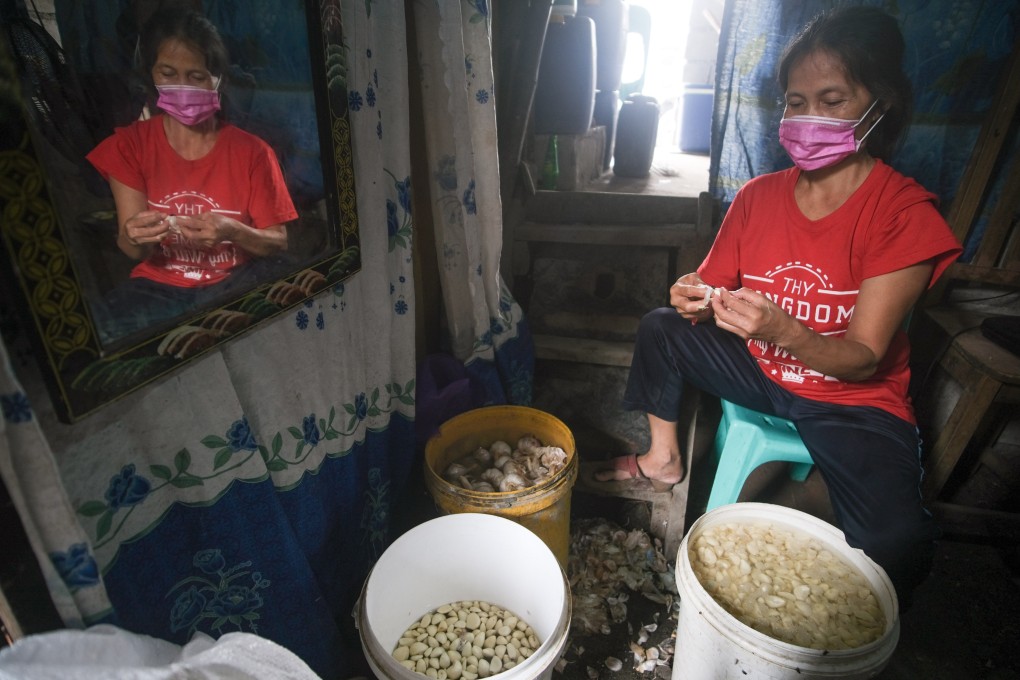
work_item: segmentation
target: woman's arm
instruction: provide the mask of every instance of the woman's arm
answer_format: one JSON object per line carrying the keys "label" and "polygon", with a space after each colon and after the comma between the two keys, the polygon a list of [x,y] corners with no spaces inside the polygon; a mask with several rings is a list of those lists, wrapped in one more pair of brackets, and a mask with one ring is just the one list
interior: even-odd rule
{"label": "woman's arm", "polygon": [[286,225],[280,224],[257,229],[222,214],[212,212],[208,212],[196,217],[178,216],[177,224],[185,238],[203,247],[209,248],[223,241],[229,241],[253,256],[260,257],[287,250],[288,244]]}
{"label": "woman's arm", "polygon": [[288,247],[288,238],[286,225],[282,224],[256,229],[239,223],[239,229],[231,241],[250,254],[257,256],[263,256],[278,252],[286,251]]}
{"label": "woman's arm", "polygon": [[711,301],[717,325],[746,339],[754,338],[770,342],[788,351],[812,370],[844,381],[862,381],[872,376],[883,358],[895,333],[901,326],[907,314],[929,284],[934,267],[931,260],[896,271],[867,279],[862,282],[847,332],[841,336],[826,336],[813,331],[756,291],[744,288],[734,292],[723,291]]}
{"label": "woman's arm", "polygon": [[149,256],[156,245],[169,233],[170,227],[166,214],[149,209],[146,195],[110,177],[109,182],[116,206],[118,222],[118,232],[117,245],[127,256],[135,260],[144,260]]}

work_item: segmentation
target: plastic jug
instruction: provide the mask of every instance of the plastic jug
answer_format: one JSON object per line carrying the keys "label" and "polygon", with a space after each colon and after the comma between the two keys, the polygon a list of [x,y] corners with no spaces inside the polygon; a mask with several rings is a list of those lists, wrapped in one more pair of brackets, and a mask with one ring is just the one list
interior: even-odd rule
{"label": "plastic jug", "polygon": [[596,60],[595,25],[590,17],[559,17],[554,15],[549,22],[540,65],[534,104],[534,133],[539,134],[585,134],[591,126],[595,100]]}
{"label": "plastic jug", "polygon": [[627,45],[627,37],[629,21],[629,8],[627,0],[581,0],[578,10],[578,16],[586,16],[591,18],[595,24],[597,60],[596,88],[601,92],[619,91]]}
{"label": "plastic jug", "polygon": [[651,167],[655,149],[660,111],[657,100],[653,97],[638,94],[630,96],[621,106],[616,133],[613,171],[615,175],[623,177],[642,178],[648,175]]}

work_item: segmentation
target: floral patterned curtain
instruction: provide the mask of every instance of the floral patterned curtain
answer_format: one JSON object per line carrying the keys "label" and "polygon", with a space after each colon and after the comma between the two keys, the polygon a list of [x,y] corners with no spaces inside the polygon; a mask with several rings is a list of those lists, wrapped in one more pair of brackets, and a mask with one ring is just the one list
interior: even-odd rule
{"label": "floral patterned curtain", "polygon": [[533,346],[521,308],[512,298],[499,272],[502,243],[502,214],[499,179],[490,22],[487,0],[414,0],[414,13],[421,70],[430,191],[450,352],[466,364],[468,372],[484,386],[488,403],[530,403],[534,358]]}

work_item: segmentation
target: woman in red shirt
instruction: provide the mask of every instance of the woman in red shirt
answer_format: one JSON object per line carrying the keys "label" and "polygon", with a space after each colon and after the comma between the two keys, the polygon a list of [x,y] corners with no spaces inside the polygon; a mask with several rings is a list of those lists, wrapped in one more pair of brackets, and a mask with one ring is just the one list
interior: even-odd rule
{"label": "woman in red shirt", "polygon": [[902,69],[904,42],[895,20],[876,7],[852,7],[828,12],[814,19],[786,49],[778,76],[787,104],[778,134],[795,167],[756,178],[741,188],[727,212],[711,251],[697,271],[680,277],[670,290],[670,307],[650,312],[640,326],[623,407],[647,412],[652,442],[646,455],[614,459],[595,479],[605,481],[645,478],[661,490],[684,476],[678,424],[687,384],[752,409],[793,420],[827,485],[835,516],[850,545],[861,548],[888,572],[905,608],[911,592],[929,570],[938,531],[920,496],[920,442],[909,397],[909,346],[903,326],[910,309],[962,250],[937,210],[935,197],[885,163],[910,118],[911,86]]}

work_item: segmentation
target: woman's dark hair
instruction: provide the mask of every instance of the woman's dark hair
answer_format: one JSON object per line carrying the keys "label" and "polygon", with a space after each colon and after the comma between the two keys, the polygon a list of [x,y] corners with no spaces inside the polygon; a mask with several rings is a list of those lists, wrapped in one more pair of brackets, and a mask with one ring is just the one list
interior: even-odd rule
{"label": "woman's dark hair", "polygon": [[207,70],[213,75],[222,79],[226,75],[229,65],[229,57],[227,49],[215,25],[200,13],[183,4],[169,3],[154,12],[146,22],[141,30],[139,38],[139,68],[150,97],[154,98],[156,94],[151,74],[161,46],[167,39],[177,39],[205,56]]}
{"label": "woman's dark hair", "polygon": [[867,138],[866,145],[870,156],[887,160],[896,147],[902,133],[911,120],[913,103],[912,86],[903,69],[904,39],[895,19],[878,7],[853,6],[831,10],[817,16],[799,33],[787,47],[780,62],[778,80],[783,93],[787,89],[790,68],[811,53],[822,50],[839,59],[849,80],[865,87],[879,100],[878,107],[885,111],[885,115]]}

